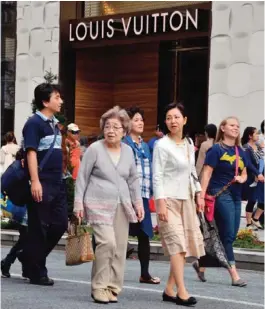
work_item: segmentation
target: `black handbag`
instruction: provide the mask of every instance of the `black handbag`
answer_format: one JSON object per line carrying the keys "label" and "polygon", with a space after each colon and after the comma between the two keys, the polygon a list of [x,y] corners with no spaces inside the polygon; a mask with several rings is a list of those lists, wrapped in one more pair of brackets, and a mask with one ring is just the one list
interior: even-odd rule
{"label": "black handbag", "polygon": [[[29,176],[28,172],[22,165],[20,160],[16,160],[11,164],[3,174],[1,178],[1,191],[4,197],[8,197],[11,202],[17,206],[21,206],[22,207],[26,205],[30,200],[31,196],[30,187]],[[54,147],[58,133],[58,129],[56,127],[55,130],[54,139],[48,151],[42,160],[39,165],[39,171],[41,171],[48,160],[54,148]]]}
{"label": "black handbag", "polygon": [[215,220],[208,222],[205,217],[203,213],[199,213],[198,215],[200,222],[200,226],[204,241],[205,251],[206,255],[200,258],[200,267],[217,267],[232,268],[228,260],[226,255],[225,250],[219,236],[218,230],[216,225]]}

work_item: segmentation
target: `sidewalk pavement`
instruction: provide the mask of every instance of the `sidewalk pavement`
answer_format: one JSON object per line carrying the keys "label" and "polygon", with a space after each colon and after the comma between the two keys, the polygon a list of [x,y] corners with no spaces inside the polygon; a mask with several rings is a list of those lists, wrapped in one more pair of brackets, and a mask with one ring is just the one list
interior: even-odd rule
{"label": "sidewalk pavement", "polygon": [[[238,248],[234,250],[237,263],[238,267],[240,268],[254,270],[264,270],[264,252],[252,249],[240,249]],[[19,231],[7,230],[1,230],[1,245],[13,245],[18,239]],[[155,260],[164,261],[169,261],[168,257],[164,256],[163,250],[160,242],[151,241],[151,259]],[[242,206],[241,223],[240,228],[242,229],[246,227],[245,218],[245,204],[243,201]],[[65,234],[59,242],[56,249],[64,250],[67,235]],[[129,240],[130,245],[134,248],[134,252],[132,257],[136,257],[137,252],[138,248],[138,243],[134,240]],[[264,241],[264,231],[259,231],[255,233],[257,233],[260,241]],[[157,224],[156,214],[152,212],[152,221],[154,228]],[[188,259],[188,263],[192,260]]]}

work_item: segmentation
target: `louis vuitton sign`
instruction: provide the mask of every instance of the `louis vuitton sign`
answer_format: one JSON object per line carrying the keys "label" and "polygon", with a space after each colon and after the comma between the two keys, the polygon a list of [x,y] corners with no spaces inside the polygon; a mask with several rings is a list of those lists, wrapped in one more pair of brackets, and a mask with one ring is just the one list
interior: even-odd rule
{"label": "louis vuitton sign", "polygon": [[185,10],[177,10],[170,12],[153,13],[149,15],[141,15],[126,17],[115,18],[113,15],[111,18],[100,20],[89,19],[78,22],[72,20],[69,25],[69,42],[94,41],[104,39],[121,38],[146,36],[159,34],[168,32],[189,31],[198,30],[199,26],[200,9],[187,9]]}

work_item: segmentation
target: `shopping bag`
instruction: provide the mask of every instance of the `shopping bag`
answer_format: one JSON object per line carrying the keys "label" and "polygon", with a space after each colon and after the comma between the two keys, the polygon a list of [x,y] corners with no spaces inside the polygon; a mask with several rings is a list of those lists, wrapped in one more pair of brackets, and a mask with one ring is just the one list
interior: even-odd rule
{"label": "shopping bag", "polygon": [[68,231],[68,236],[66,239],[66,245],[65,249],[66,259],[66,265],[69,266],[80,265],[80,264],[93,261],[95,258],[91,240],[90,234],[86,229],[82,229],[82,225],[81,227],[80,224],[70,224]]}
{"label": "shopping bag", "polygon": [[22,225],[27,225],[28,221],[27,216],[27,209],[25,205],[23,207],[15,205],[16,204],[12,203],[10,199],[6,196],[1,193],[0,196],[0,200],[2,215],[2,217],[8,218],[13,220]]}
{"label": "shopping bag", "polygon": [[215,220],[208,222],[203,213],[199,213],[198,215],[200,222],[200,226],[203,237],[206,255],[200,258],[200,267],[221,267],[230,268],[231,266],[229,262],[222,243],[219,236],[218,230],[216,225]]}

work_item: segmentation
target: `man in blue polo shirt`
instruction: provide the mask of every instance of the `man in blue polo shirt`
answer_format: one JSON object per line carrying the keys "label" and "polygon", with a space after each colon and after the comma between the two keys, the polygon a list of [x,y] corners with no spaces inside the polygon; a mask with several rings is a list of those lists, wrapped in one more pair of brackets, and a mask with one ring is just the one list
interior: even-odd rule
{"label": "man in blue polo shirt", "polygon": [[[35,103],[38,111],[27,121],[23,129],[23,136],[25,155],[25,167],[28,171],[31,184],[31,189],[32,199],[28,206],[28,227],[29,231],[28,240],[22,254],[21,259],[27,270],[28,276],[31,284],[46,285],[53,285],[54,281],[48,277],[46,266],[46,258],[56,245],[67,228],[67,205],[65,188],[62,183],[62,151],[61,146],[62,138],[57,126],[58,122],[54,115],[61,110],[62,102],[60,93],[60,89],[58,85],[44,83],[37,86],[34,91]],[[55,139],[54,147],[49,158],[41,171],[39,171],[38,167],[54,140]],[[56,131],[57,135],[55,140]]]}

